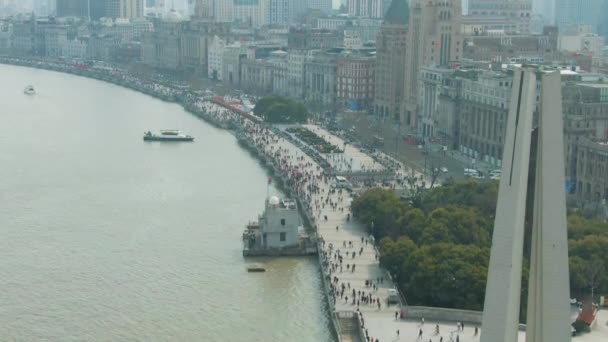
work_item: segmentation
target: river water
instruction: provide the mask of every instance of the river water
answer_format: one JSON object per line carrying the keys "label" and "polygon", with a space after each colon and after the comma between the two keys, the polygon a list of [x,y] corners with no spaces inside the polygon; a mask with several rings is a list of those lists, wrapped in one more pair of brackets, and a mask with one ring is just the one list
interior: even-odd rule
{"label": "river water", "polygon": [[[261,213],[266,192],[266,173],[257,161],[238,145],[233,135],[211,126],[184,111],[180,106],[168,103],[116,86],[89,79],[47,71],[0,65],[0,339],[23,341],[42,340],[63,341],[88,340],[111,341],[125,340],[160,341],[332,341],[316,261],[308,258],[265,260],[267,273],[247,273],[241,253],[241,234],[246,223]],[[141,136],[145,130],[180,129],[196,137],[195,143],[144,143]],[[26,84],[33,84],[39,93],[33,97],[22,94]]]}

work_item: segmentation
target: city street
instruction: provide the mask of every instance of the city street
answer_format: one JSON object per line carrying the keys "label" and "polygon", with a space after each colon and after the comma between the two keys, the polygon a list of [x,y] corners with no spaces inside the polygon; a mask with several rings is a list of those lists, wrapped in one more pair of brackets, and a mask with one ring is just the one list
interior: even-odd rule
{"label": "city street", "polygon": [[[402,136],[408,136],[404,128],[398,133],[398,126],[390,121],[378,121],[377,117],[368,115],[362,112],[346,112],[340,114],[338,121],[341,128],[345,131],[354,132],[355,138],[364,143],[370,143],[375,135],[384,138],[384,146],[379,148],[384,152],[394,157],[408,166],[420,171],[426,170],[425,174],[429,177],[431,169],[440,168],[438,180],[442,181],[449,177],[453,177],[456,180],[464,179],[464,168],[480,168],[479,163],[473,164],[471,159],[468,163],[463,163],[462,158],[454,158],[452,155],[459,152],[449,150],[444,152],[441,145],[436,144],[430,145],[425,148],[420,148],[416,145],[406,143]],[[448,173],[441,171],[441,168],[447,168]],[[490,167],[484,165],[483,170],[488,170]]]}

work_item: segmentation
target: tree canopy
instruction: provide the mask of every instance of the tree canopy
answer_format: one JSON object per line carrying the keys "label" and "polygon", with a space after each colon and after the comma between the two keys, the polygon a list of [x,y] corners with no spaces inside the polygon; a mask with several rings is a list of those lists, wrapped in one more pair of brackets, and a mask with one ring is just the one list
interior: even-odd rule
{"label": "tree canopy", "polygon": [[[393,191],[377,188],[368,190],[352,202],[353,216],[366,225],[379,243],[381,265],[390,272],[410,304],[437,306],[480,310],[483,305],[498,190],[498,183],[467,182],[451,182],[440,187],[425,191],[417,201],[403,202]],[[608,279],[606,275],[608,260],[608,224],[600,221],[587,219],[575,213],[568,213],[568,223],[571,291],[573,297],[584,298],[592,292],[596,294],[608,292]],[[523,265],[522,283],[523,313],[525,308],[529,262],[526,258]]]}
{"label": "tree canopy", "polygon": [[281,123],[285,124],[294,123],[306,123],[309,115],[308,111],[304,105],[289,98],[276,95],[272,95],[259,99],[253,110],[255,115],[263,118],[266,122],[273,123]]}

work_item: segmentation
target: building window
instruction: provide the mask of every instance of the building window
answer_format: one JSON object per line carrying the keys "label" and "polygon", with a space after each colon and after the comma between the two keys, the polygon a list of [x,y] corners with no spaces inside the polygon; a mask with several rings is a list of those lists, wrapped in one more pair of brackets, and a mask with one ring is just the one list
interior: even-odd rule
{"label": "building window", "polygon": [[280,241],[282,242],[286,241],[286,234],[285,232],[281,232],[280,235]]}
{"label": "building window", "polygon": [[281,219],[280,222],[282,226],[285,226],[286,222],[285,219]]}

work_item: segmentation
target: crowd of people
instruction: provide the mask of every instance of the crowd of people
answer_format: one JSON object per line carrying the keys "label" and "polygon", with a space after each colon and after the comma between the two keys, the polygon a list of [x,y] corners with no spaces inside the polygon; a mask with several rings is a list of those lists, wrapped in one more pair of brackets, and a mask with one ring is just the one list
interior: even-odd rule
{"label": "crowd of people", "polygon": [[[334,180],[331,174],[298,148],[294,148],[290,140],[269,128],[254,124],[248,125],[245,131],[246,139],[271,162],[284,183],[288,184],[294,195],[299,197],[301,205],[318,228],[320,255],[332,308],[339,306],[342,310],[365,311],[380,311],[386,307],[386,290],[389,286],[382,275],[373,279],[355,280],[348,280],[349,277],[359,278],[362,274],[367,274],[365,267],[361,273],[355,276],[359,269],[358,265],[359,261],[369,268],[370,259],[358,261],[367,253],[373,255],[372,262],[380,270],[377,260],[377,252],[370,238],[364,235],[359,236],[354,241],[350,232],[342,234],[342,230],[348,229],[351,214],[350,209],[351,196],[346,190],[333,188],[331,184]],[[348,236],[350,240],[337,241],[336,236]],[[329,235],[331,229],[331,242],[326,240],[323,235]]]}

